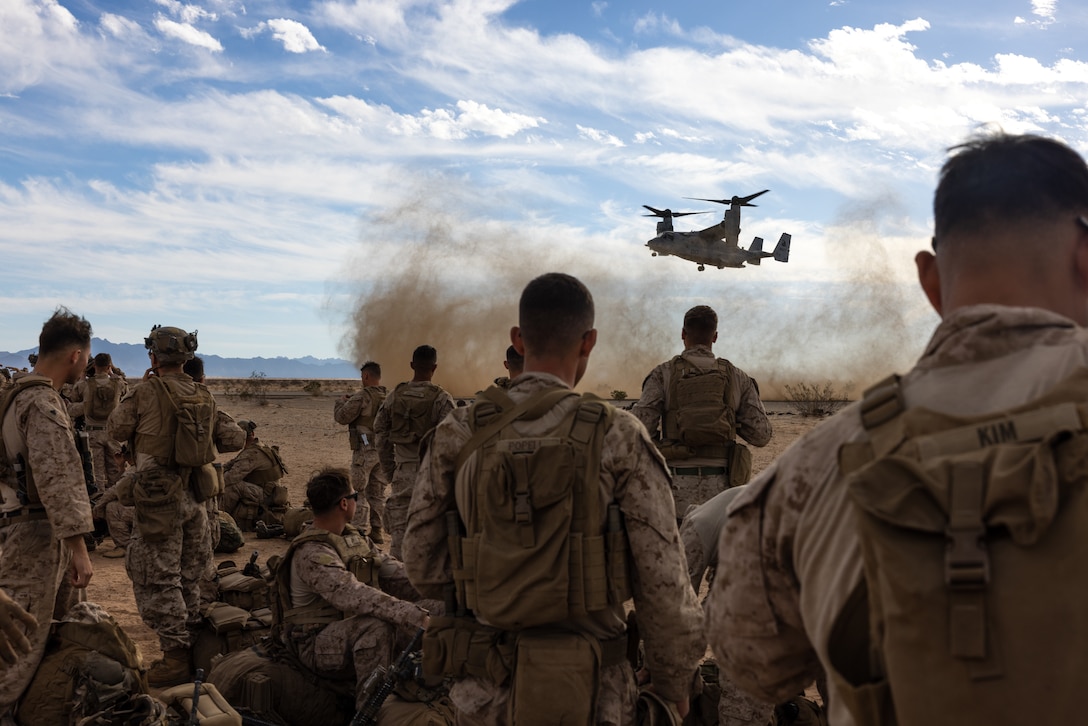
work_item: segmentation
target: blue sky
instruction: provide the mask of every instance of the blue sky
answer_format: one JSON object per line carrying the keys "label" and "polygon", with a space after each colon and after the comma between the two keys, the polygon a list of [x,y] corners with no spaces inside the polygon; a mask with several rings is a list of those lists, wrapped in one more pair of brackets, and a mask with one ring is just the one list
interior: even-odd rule
{"label": "blue sky", "polygon": [[[1088,7],[1061,0],[978,2],[855,2],[673,3],[469,0],[176,1],[4,0],[0,13],[0,350],[32,347],[43,319],[60,303],[89,318],[98,337],[138,343],[155,322],[199,330],[201,350],[225,356],[336,356],[396,361],[391,378],[407,374],[407,353],[422,341],[437,345],[450,384],[472,392],[496,374],[519,289],[535,274],[557,268],[584,277],[597,297],[601,343],[589,388],[637,387],[646,366],[676,349],[681,315],[692,303],[710,303],[722,317],[719,351],[772,383],[821,378],[860,385],[911,363],[936,320],[914,289],[912,256],[930,237],[930,196],[945,150],[985,124],[1058,136],[1083,152],[1088,149]],[[744,216],[742,242],[792,233],[791,262],[741,270],[698,270],[684,260],[651,258],[643,244],[654,232],[640,205],[681,208],[685,198],[743,195],[771,188]],[[684,218],[699,227],[718,216]]]}

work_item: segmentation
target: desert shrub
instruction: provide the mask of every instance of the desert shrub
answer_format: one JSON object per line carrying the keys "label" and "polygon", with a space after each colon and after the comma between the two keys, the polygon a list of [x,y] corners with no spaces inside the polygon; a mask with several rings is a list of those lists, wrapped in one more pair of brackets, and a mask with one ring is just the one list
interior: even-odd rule
{"label": "desert shrub", "polygon": [[803,416],[814,417],[830,415],[846,404],[848,400],[844,392],[837,390],[834,384],[829,381],[822,384],[799,383],[795,385],[786,384],[784,387],[788,398],[787,401],[795,412]]}
{"label": "desert shrub", "polygon": [[262,407],[268,405],[268,393],[269,383],[265,373],[254,371],[249,378],[241,385],[239,393],[239,398],[246,401],[252,400]]}
{"label": "desert shrub", "polygon": [[610,397],[614,400],[625,400],[627,397],[627,392],[623,390],[615,389],[610,392]]}
{"label": "desert shrub", "polygon": [[320,382],[311,380],[312,381],[307,382],[303,388],[303,391],[315,397],[322,396],[322,387]]}

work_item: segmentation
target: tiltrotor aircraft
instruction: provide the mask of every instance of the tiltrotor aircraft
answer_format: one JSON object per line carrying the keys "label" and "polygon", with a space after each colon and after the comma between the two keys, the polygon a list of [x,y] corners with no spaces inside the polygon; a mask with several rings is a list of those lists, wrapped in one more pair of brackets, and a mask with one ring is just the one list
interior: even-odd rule
{"label": "tiltrotor aircraft", "polygon": [[651,213],[643,216],[659,217],[662,221],[657,224],[657,236],[646,243],[654,256],[675,256],[697,263],[699,272],[707,266],[741,268],[746,264],[759,265],[762,259],[770,257],[780,262],[788,262],[791,235],[783,232],[773,252],[763,252],[763,239],[756,236],[747,251],[739,246],[741,207],[756,207],[751,201],[770,190],[764,190],[746,197],[734,196],[728,199],[687,198],[729,205],[721,222],[705,229],[687,232],[677,232],[673,230],[672,218],[706,212],[673,212],[669,209],[659,210],[643,204]]}

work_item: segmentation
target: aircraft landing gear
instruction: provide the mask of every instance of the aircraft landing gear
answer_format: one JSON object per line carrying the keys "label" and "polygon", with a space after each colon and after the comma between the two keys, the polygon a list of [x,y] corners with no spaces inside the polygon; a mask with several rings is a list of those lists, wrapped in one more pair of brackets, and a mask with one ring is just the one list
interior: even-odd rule
{"label": "aircraft landing gear", "polygon": [[657,252],[653,252],[652,255],[652,257],[657,257],[658,255],[658,253]]}
{"label": "aircraft landing gear", "polygon": [[697,267],[698,271],[703,271],[705,270],[705,266],[701,264]]}

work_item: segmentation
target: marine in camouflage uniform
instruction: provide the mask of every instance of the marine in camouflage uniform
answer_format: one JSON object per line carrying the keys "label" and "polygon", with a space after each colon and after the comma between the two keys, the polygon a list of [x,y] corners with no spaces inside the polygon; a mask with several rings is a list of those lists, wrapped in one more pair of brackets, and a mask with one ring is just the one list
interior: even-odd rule
{"label": "marine in camouflage uniform", "polygon": [[411,426],[397,411],[399,398],[414,395],[433,396],[433,403],[423,422],[411,422],[425,431],[433,429],[455,406],[449,393],[431,382],[437,363],[437,354],[431,346],[423,345],[414,350],[412,364],[414,376],[412,381],[402,383],[389,393],[378,412],[374,425],[381,465],[385,474],[391,480],[391,493],[386,506],[386,522],[391,539],[390,554],[403,560],[401,545],[409,507],[420,463],[419,438],[409,443],[394,443],[394,429]]}
{"label": "marine in camouflage uniform", "polygon": [[[625,518],[632,571],[632,588],[639,629],[645,643],[647,667],[656,693],[686,712],[694,671],[705,650],[700,610],[686,574],[687,568],[680,542],[665,464],[645,430],[631,414],[617,409],[603,438],[599,477],[601,504],[616,502]],[[533,280],[523,293],[518,327],[512,335],[515,345],[524,344],[527,370],[506,393],[517,403],[545,389],[568,389],[580,379],[597,336],[592,327],[592,299],[583,285],[570,276],[552,273]],[[458,409],[440,423],[426,452],[411,505],[404,546],[405,562],[411,581],[424,596],[443,597],[453,580],[445,512],[458,509],[456,461],[472,434],[469,424],[470,408]],[[482,678],[466,677],[457,679],[449,692],[462,724],[506,724],[510,688]],[[601,668],[595,724],[633,724],[637,689],[631,665],[626,661]],[[625,636],[626,628],[623,604],[611,604],[582,618],[555,624],[562,630],[583,633],[602,642]],[[549,434],[581,400],[576,396],[567,396],[541,418],[513,423],[517,436],[527,438]],[[542,316],[556,320],[587,322],[570,343],[570,330],[550,338],[547,325],[540,322]],[[533,350],[534,343],[547,353],[546,340],[557,340],[563,355],[560,365]],[[463,472],[473,471],[474,452]],[[605,506],[598,526],[604,529]],[[532,338],[534,330],[542,339]]]}
{"label": "marine in camouflage uniform", "polygon": [[0,587],[37,620],[39,626],[28,632],[31,651],[0,672],[0,714],[12,707],[28,685],[44,653],[53,617],[62,617],[94,574],[83,535],[93,530],[91,510],[69,416],[57,390],[62,383],[77,381],[86,367],[90,349],[91,324],[61,308],[43,326],[34,372],[18,374],[15,380],[36,378],[46,385],[29,385],[16,395],[2,422],[3,443],[11,463],[21,454],[37,491],[37,498],[22,506],[17,496],[18,486],[14,471],[5,466],[1,489],[3,518],[0,522]]}
{"label": "marine in camouflage uniform", "polygon": [[[900,380],[905,405],[971,417],[1005,409],[1033,400],[1088,360],[1088,288],[1075,281],[1088,277],[1084,248],[1088,241],[1088,200],[1088,167],[1069,147],[1040,137],[998,135],[970,142],[946,162],[935,198],[935,254],[919,252],[916,259],[922,289],[943,318],[914,368]],[[769,699],[785,699],[812,681],[822,666],[828,672],[830,724],[855,723],[836,687],[836,663],[829,655],[833,626],[864,577],[852,503],[837,464],[839,446],[865,436],[857,403],[817,426],[766,469],[732,502],[719,545],[720,567],[707,604],[709,637],[722,666],[745,691]],[[1035,665],[1053,670],[1055,685],[1079,687],[1076,675],[1066,672],[1065,658],[1056,653],[1052,662]],[[855,652],[842,655],[869,662],[868,639],[839,640],[858,643]],[[1026,268],[1020,263],[1026,254],[1040,263]],[[1039,693],[1040,705],[1047,701],[1048,693]]]}
{"label": "marine in camouflage uniform", "polygon": [[[284,640],[305,666],[324,678],[349,681],[355,684],[357,709],[363,704],[363,684],[377,667],[390,667],[398,646],[427,622],[427,611],[415,603],[420,597],[409,583],[402,564],[394,558],[371,549],[362,535],[351,524],[360,494],[353,489],[345,471],[331,469],[320,472],[307,484],[307,497],[314,508],[314,521],[293,545],[281,566],[288,568],[290,609],[285,612]],[[316,534],[336,538],[347,547],[353,546],[371,560],[366,572],[377,577],[377,582],[361,582],[331,543],[311,538]],[[291,623],[296,616],[302,623]]]}
{"label": "marine in camouflage uniform", "polygon": [[[748,485],[739,485],[725,490],[690,510],[680,526],[680,535],[684,548],[692,585],[696,592],[700,591],[706,573],[715,571],[717,561],[717,544],[729,504],[746,489]],[[718,681],[720,689],[718,708],[718,726],[763,726],[773,720],[774,704],[754,699],[742,691],[723,673],[719,672]]]}
{"label": "marine in camouflage uniform", "polygon": [[99,493],[104,492],[118,480],[124,471],[118,467],[115,456],[120,450],[120,444],[107,434],[107,423],[109,414],[127,391],[127,381],[123,378],[113,375],[112,361],[108,353],[98,353],[94,359],[94,376],[78,381],[72,391],[68,411],[71,418],[85,417],[84,429],[88,434],[92,457],[96,483]]}
{"label": "marine in camouflage uniform", "polygon": [[156,327],[145,342],[150,351],[152,367],[112,413],[108,423],[110,435],[119,441],[132,441],[136,476],[184,477],[176,503],[175,526],[159,540],[149,543],[136,526],[126,553],[126,565],[141,618],[158,635],[165,657],[151,666],[148,676],[151,685],[167,685],[187,680],[189,676],[190,627],[199,627],[200,580],[213,568],[212,545],[205,503],[197,501],[189,480],[190,470],[172,465],[171,459],[149,454],[145,448],[158,437],[171,436],[176,426],[174,412],[151,377],[157,375],[170,385],[172,391],[188,396],[205,392],[213,407],[215,424],[212,439],[219,451],[237,451],[244,445],[244,434],[230,418],[217,410],[210,392],[182,370],[183,362],[191,358],[196,348],[196,336],[177,328]]}
{"label": "marine in camouflage uniform", "polygon": [[348,426],[352,454],[351,477],[353,486],[361,495],[353,525],[379,545],[384,542],[383,528],[389,479],[380,464],[373,421],[387,393],[386,387],[380,385],[381,377],[380,365],[373,361],[366,361],[360,369],[363,388],[352,395],[340,398],[334,404],[334,420],[339,424]]}
{"label": "marine in camouflage uniform", "polygon": [[[641,397],[631,410],[652,435],[660,433],[657,439],[668,461],[673,480],[677,517],[682,518],[691,506],[698,505],[730,486],[729,461],[721,456],[681,456],[677,454],[677,442],[669,440],[665,430],[665,418],[671,406],[675,409],[676,404],[668,400],[670,380],[674,372],[674,361],[667,361],[654,368],[644,381]],[[772,428],[763,406],[756,381],[739,368],[713,354],[712,345],[717,339],[717,314],[708,306],[697,306],[686,312],[682,333],[685,349],[680,357],[701,370],[712,370],[719,365],[728,372],[727,397],[722,406],[732,410],[735,423],[735,434],[754,446],[763,447],[771,440]],[[723,444],[744,446],[738,442],[723,442]]]}
{"label": "marine in camouflage uniform", "polygon": [[[274,500],[278,483],[285,472],[277,450],[274,452],[260,442],[254,431],[257,425],[250,421],[239,421],[238,425],[247,433],[244,447],[224,468],[225,491],[220,499],[220,508],[230,514],[243,531],[254,531],[256,519],[263,518],[266,524],[282,524],[282,512],[286,511],[286,504],[277,504]],[[273,512],[274,508],[280,508],[281,512]]]}

